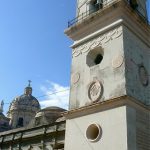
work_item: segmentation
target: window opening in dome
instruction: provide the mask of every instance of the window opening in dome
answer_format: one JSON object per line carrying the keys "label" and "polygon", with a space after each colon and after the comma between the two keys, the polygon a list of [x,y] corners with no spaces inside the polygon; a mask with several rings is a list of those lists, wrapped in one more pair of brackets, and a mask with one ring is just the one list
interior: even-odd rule
{"label": "window opening in dome", "polygon": [[23,118],[21,116],[18,120],[18,127],[23,127]]}

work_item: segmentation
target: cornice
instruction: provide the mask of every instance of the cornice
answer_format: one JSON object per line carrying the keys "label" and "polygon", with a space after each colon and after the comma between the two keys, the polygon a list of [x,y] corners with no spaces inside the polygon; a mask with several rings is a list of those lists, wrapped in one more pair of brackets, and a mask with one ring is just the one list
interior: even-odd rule
{"label": "cornice", "polygon": [[82,116],[84,116],[95,113],[100,112],[107,110],[112,109],[123,106],[129,106],[135,108],[139,110],[144,110],[142,111],[150,112],[150,106],[148,106],[142,103],[138,100],[134,99],[133,97],[127,96],[122,96],[120,97],[111,99],[106,101],[95,103],[94,103],[91,105],[86,106],[76,109],[70,110],[64,113],[63,114],[65,118],[66,116],[66,119],[70,119]]}

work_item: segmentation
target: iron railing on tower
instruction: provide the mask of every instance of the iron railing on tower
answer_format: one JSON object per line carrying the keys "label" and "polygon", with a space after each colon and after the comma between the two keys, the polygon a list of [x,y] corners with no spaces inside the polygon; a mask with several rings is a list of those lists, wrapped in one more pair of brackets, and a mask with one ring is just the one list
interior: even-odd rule
{"label": "iron railing on tower", "polygon": [[[85,19],[92,14],[93,14],[99,11],[99,12],[102,11],[105,6],[109,7],[109,6],[114,4],[120,1],[121,0],[114,0],[110,1],[106,0],[102,0],[101,2],[96,4],[97,5],[95,10],[95,8],[93,9],[89,9],[89,10],[84,12],[73,19],[69,21],[68,22],[68,28],[75,25],[79,22],[81,22]],[[132,5],[131,5],[130,1],[132,0],[123,0],[126,1],[129,6],[133,8],[131,9],[134,9],[144,21],[148,24],[150,24],[150,23],[146,17]]]}

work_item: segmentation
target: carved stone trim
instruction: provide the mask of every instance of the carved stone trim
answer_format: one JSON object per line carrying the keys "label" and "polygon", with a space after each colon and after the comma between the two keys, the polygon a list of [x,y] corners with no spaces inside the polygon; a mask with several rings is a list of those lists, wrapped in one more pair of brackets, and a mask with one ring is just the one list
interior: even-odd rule
{"label": "carved stone trim", "polygon": [[99,46],[102,46],[112,40],[118,38],[122,35],[122,27],[119,27],[111,31],[99,36],[99,37],[96,38],[91,41],[87,42],[84,44],[79,46],[74,49],[73,48],[72,56],[75,57],[79,56],[80,54],[88,52],[90,50],[95,48]]}
{"label": "carved stone trim", "polygon": [[117,55],[114,59],[113,57],[112,64],[113,69],[114,68],[118,68],[122,65],[124,60],[122,55],[121,54]]}
{"label": "carved stone trim", "polygon": [[89,99],[93,102],[95,102],[99,100],[100,100],[101,96],[102,98],[103,91],[103,87],[101,82],[97,80],[93,81],[89,86],[88,91],[88,95]]}
{"label": "carved stone trim", "polygon": [[76,84],[80,79],[80,73],[74,73],[71,78],[71,82],[72,84]]}

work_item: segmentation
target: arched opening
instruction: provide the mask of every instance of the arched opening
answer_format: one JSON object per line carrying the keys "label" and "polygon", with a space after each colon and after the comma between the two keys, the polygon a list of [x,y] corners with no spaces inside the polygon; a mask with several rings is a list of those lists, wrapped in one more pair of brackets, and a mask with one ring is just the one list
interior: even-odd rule
{"label": "arched opening", "polygon": [[22,117],[19,117],[17,126],[19,127],[23,127],[23,121],[24,121]]}
{"label": "arched opening", "polygon": [[103,0],[91,0],[89,3],[89,13],[93,13],[97,11],[98,11],[98,10],[103,8]]}

